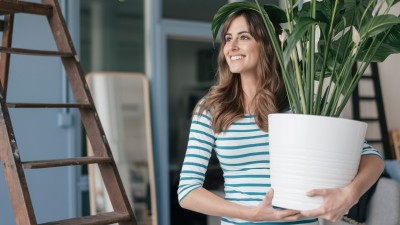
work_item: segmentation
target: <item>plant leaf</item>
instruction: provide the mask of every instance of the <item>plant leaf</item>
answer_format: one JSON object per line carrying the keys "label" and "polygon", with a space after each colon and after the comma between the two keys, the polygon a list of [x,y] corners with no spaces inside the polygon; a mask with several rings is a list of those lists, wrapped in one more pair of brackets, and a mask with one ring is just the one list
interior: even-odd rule
{"label": "plant leaf", "polygon": [[[336,62],[334,57],[332,54],[328,53],[327,65],[326,66],[325,73],[323,74],[324,78],[325,78],[337,75],[339,73],[338,69],[341,68],[341,63],[336,60]],[[320,78],[321,74],[321,63],[319,66],[317,63],[316,70],[316,75],[315,79],[317,82]],[[323,56],[319,54],[317,54],[317,60],[321,61],[323,60],[322,58]],[[335,65],[335,69],[334,67]]]}
{"label": "plant leaf", "polygon": [[356,27],[358,31],[359,30],[359,26],[361,22],[362,15],[365,13],[364,21],[365,20],[369,21],[371,19],[372,15],[373,7],[370,7],[367,11],[367,7],[368,5],[370,0],[344,0],[344,4],[341,10],[342,12],[343,10],[343,15],[346,19],[347,23],[348,22],[346,26],[350,26],[352,25]]}
{"label": "plant leaf", "polygon": [[343,0],[339,0],[337,4],[337,7],[335,15],[333,15],[336,2],[335,0],[325,0],[321,2],[317,2],[317,15],[319,14],[323,15],[326,19],[326,21],[323,21],[330,25],[332,17],[334,16],[333,27],[335,27],[337,23],[339,23],[342,17],[342,9],[344,5],[344,1]]}
{"label": "plant leaf", "polygon": [[[396,48],[400,49],[400,24],[396,24],[398,25],[393,26],[390,31],[388,35],[384,41],[383,43],[390,45]],[[377,37],[379,38],[383,36],[383,35],[379,36]]]}
{"label": "plant leaf", "polygon": [[[315,19],[320,22],[330,23],[329,22],[329,20],[332,13],[332,8],[329,7],[330,2],[334,0],[324,0],[324,1],[316,3],[316,15]],[[293,8],[293,14],[295,15],[295,19],[299,20],[301,18],[306,17],[310,17],[311,9],[311,3],[309,2],[305,2],[302,7],[300,11],[297,7]]]}
{"label": "plant leaf", "polygon": [[219,9],[214,16],[212,21],[211,32],[212,30],[213,43],[215,43],[216,38],[218,34],[218,32],[220,28],[224,23],[229,16],[232,13],[241,9],[250,9],[259,12],[259,11],[256,4],[255,3],[245,2],[236,2],[232,3],[226,4]]}
{"label": "plant leaf", "polygon": [[400,24],[400,18],[397,17],[393,15],[380,15],[373,18],[366,23],[363,24],[360,29],[360,36],[366,38],[375,36],[389,29],[393,26],[399,24]]}
{"label": "plant leaf", "polygon": [[270,19],[273,23],[286,23],[287,21],[287,19],[285,11],[279,7],[275,5],[267,4],[265,4],[264,7],[264,9],[268,15]]}
{"label": "plant leaf", "polygon": [[[341,92],[341,94],[345,95],[349,90],[351,87],[351,85],[353,77],[352,75],[347,75],[349,76],[346,76],[344,81],[341,81],[343,86],[343,88]],[[337,80],[336,76],[332,76],[335,78],[334,81],[335,85],[337,84]]]}
{"label": "plant leaf", "polygon": [[317,23],[315,20],[310,17],[302,17],[304,18],[300,18],[300,19],[293,30],[289,35],[289,37],[287,41],[287,45],[284,51],[285,67],[288,63],[293,50],[296,46],[297,42],[301,41],[301,40],[304,35],[309,29],[309,28]]}
{"label": "plant leaf", "polygon": [[[383,41],[381,46],[379,46],[379,51],[377,51],[374,55],[372,59],[373,62],[383,62],[389,55],[393,54],[400,53],[400,24],[394,26],[390,29],[389,33]],[[369,48],[373,48],[377,46],[372,45],[372,39],[374,38],[369,38],[357,57],[358,60],[362,61],[365,57],[367,53]],[[378,41],[376,42],[377,44],[384,38],[384,34],[381,34],[377,36]]]}

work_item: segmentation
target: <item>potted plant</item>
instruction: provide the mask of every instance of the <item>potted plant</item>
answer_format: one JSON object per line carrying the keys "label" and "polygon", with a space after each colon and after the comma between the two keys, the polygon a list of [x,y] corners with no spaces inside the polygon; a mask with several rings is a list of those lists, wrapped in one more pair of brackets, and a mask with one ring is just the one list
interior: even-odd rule
{"label": "potted plant", "polygon": [[[259,12],[263,19],[281,68],[291,109],[294,114],[270,114],[269,119],[271,175],[271,183],[275,190],[273,204],[280,207],[302,210],[315,209],[322,203],[322,199],[306,197],[305,193],[311,189],[340,187],[350,183],[357,171],[366,130],[366,123],[338,118],[346,105],[360,79],[371,62],[382,62],[391,54],[400,52],[400,17],[391,14],[391,8],[400,0],[314,0],[308,1],[284,0],[284,9],[274,5],[262,5],[256,0],[252,2],[238,2],[226,4],[215,14],[212,25],[212,34],[215,41],[220,27],[232,12],[241,9],[250,9]],[[282,32],[277,39],[273,22],[281,24]]]}

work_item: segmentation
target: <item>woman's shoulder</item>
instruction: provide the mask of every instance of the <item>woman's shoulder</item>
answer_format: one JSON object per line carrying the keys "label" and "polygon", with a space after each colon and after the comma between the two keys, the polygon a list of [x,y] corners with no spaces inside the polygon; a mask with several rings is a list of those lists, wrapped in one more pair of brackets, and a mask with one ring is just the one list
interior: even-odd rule
{"label": "woman's shoulder", "polygon": [[196,105],[195,108],[193,112],[194,116],[199,116],[204,115],[210,118],[211,118],[213,109],[216,107],[212,106],[209,106],[207,105],[208,95],[206,95],[200,99]]}

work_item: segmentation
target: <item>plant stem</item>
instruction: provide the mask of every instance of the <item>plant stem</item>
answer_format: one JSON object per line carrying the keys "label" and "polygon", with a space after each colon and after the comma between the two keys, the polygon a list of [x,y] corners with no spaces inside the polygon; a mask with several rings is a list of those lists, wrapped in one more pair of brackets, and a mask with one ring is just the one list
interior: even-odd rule
{"label": "plant stem", "polygon": [[309,113],[307,106],[306,108],[306,101],[304,91],[304,87],[302,82],[301,73],[298,63],[298,58],[296,50],[294,49],[292,52],[292,64],[294,65],[295,69],[297,85],[298,85],[298,90],[300,94],[301,102],[304,115]]}
{"label": "plant stem", "polygon": [[[328,116],[332,116],[336,107],[337,101],[331,100],[333,99],[338,100],[340,96],[341,92],[341,91],[338,90],[341,89],[341,83],[343,79],[344,73],[345,75],[346,68],[345,66],[348,61],[345,61],[345,65],[342,65],[341,69],[339,73],[340,74],[336,74],[336,68],[334,68],[332,76],[332,78],[337,78],[333,80],[335,84],[332,95],[327,108],[324,115]],[[346,46],[349,46],[351,41],[351,35],[348,35],[345,39],[345,45],[344,49],[346,49],[344,56],[346,56],[351,53],[351,49],[350,49]],[[355,17],[353,17],[352,22],[351,20],[350,25],[354,23]],[[344,19],[344,27],[346,27],[346,22]],[[338,50],[341,46],[341,41],[339,46]],[[337,51],[337,57],[339,52],[340,51]],[[343,39],[344,37],[344,33],[342,37]]]}
{"label": "plant stem", "polygon": [[[371,54],[367,54],[369,53],[371,49],[368,49],[368,51],[363,60],[363,65],[359,68],[358,69],[351,84],[344,97],[336,112],[335,116],[341,115],[340,114],[346,105],[347,102],[354,90],[362,76],[372,60],[373,57],[378,50],[379,48],[390,32],[390,29],[389,31],[385,31],[387,32],[378,45],[376,45],[374,51],[373,49]],[[375,37],[371,45],[372,47],[375,41],[376,41],[376,37]],[[366,57],[369,56],[367,60]]]}
{"label": "plant stem", "polygon": [[[326,96],[322,106],[321,108],[322,108],[323,115],[327,115],[328,109],[325,107],[328,105],[327,102],[330,96],[331,88],[331,86],[334,80],[333,77],[336,71],[336,67],[338,59],[339,51],[336,51],[336,53],[333,66],[331,78],[328,86],[325,91],[324,95]],[[339,45],[338,49],[340,49],[342,45],[342,42],[344,38],[340,38]],[[346,20],[343,21],[344,27],[346,27]],[[332,37],[327,37],[330,38]]]}
{"label": "plant stem", "polygon": [[[285,11],[288,23],[286,24],[288,24],[289,34],[291,33],[293,29],[292,24],[291,22],[290,24],[291,18],[289,14],[289,11],[288,0],[284,0],[285,4]],[[256,0],[257,1],[257,5],[258,5],[258,1]]]}
{"label": "plant stem", "polygon": [[[325,73],[327,66],[328,52],[331,41],[333,37],[333,24],[336,13],[337,7],[339,0],[335,1],[334,9],[332,13],[332,16],[328,34],[328,37],[326,41],[326,47],[324,53],[324,58],[320,76],[319,79],[317,95],[315,101],[315,105],[314,110],[315,114],[319,115],[321,112],[321,105],[320,107],[321,102],[321,98],[324,76],[325,78]],[[334,73],[335,69],[333,72]]]}
{"label": "plant stem", "polygon": [[[301,106],[301,112],[305,114],[309,114],[308,108],[306,104],[306,101],[304,91],[304,87],[302,83],[301,73],[297,54],[297,48],[295,48],[294,50],[293,48],[291,59],[293,68],[296,76],[296,80],[299,94],[300,94]],[[292,26],[291,19],[289,13],[289,7],[292,8],[291,4],[290,7],[287,2],[285,0],[286,14],[288,21],[289,34],[292,33],[293,28]],[[298,98],[294,100],[298,103]],[[284,64],[281,64],[281,67],[284,67]],[[258,5],[258,1],[256,0],[256,1]]]}
{"label": "plant stem", "polygon": [[329,116],[333,116],[337,105],[338,103],[342,92],[348,77],[349,76],[351,75],[351,71],[352,67],[356,61],[356,57],[355,57],[351,60],[346,60],[345,64],[343,66],[341,71],[339,75],[340,79],[335,86],[335,92],[333,103],[332,105],[335,107],[331,108],[332,111],[330,111]]}
{"label": "plant stem", "polygon": [[365,16],[368,11],[368,10],[372,5],[375,1],[376,3],[376,0],[370,0],[370,1],[363,13],[363,14],[360,20],[360,24],[358,25],[361,25],[363,20]]}
{"label": "plant stem", "polygon": [[[309,62],[307,65],[306,81],[306,85],[309,85],[308,89],[308,93],[307,110],[311,115],[316,110],[313,110],[314,96],[314,90],[315,68],[315,39],[316,27],[314,24],[311,28],[310,35],[310,39],[308,52],[308,56]],[[315,19],[316,17],[316,0],[312,0],[311,3],[311,18]]]}
{"label": "plant stem", "polygon": [[279,46],[278,40],[276,38],[275,30],[272,23],[266,14],[265,10],[261,7],[258,1],[259,0],[255,0],[256,3],[260,13],[262,17],[270,38],[274,50],[278,60],[281,67],[281,71],[284,79],[286,91],[287,91],[289,101],[293,112],[298,113],[302,113],[301,108],[297,100],[297,95],[296,95],[292,85],[289,85],[290,74],[287,69],[284,65],[283,53]]}

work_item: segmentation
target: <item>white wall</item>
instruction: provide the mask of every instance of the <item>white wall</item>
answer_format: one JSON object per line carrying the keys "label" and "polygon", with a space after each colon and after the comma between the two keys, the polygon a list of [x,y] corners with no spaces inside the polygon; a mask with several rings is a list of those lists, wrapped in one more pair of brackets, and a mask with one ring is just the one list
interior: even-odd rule
{"label": "white wall", "polygon": [[388,129],[400,129],[400,90],[399,86],[400,82],[400,54],[390,56],[385,62],[379,64],[380,79],[381,79],[382,94],[384,99],[385,113],[386,113]]}

